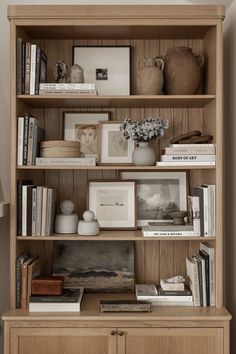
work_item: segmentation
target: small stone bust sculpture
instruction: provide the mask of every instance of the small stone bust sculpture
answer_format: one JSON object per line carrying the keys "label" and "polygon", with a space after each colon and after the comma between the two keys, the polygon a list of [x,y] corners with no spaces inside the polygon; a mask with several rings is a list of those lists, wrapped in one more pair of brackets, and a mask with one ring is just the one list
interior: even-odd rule
{"label": "small stone bust sculpture", "polygon": [[74,64],[70,69],[70,82],[73,83],[84,83],[84,72],[83,68],[79,65],[78,64]]}
{"label": "small stone bust sculpture", "polygon": [[67,82],[68,72],[67,66],[63,61],[61,58],[56,64],[54,68],[54,78],[56,83],[63,83]]}

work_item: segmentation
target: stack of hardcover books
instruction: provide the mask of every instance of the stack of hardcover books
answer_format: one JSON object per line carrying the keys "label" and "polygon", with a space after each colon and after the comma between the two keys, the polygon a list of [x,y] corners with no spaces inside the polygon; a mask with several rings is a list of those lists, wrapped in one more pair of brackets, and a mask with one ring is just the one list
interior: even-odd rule
{"label": "stack of hardcover books", "polygon": [[189,278],[190,287],[193,294],[194,306],[215,306],[215,252],[213,247],[209,243],[205,243],[200,243],[200,248],[199,252],[194,254],[192,257],[186,258],[187,274]]}
{"label": "stack of hardcover books", "polygon": [[17,180],[17,230],[18,236],[45,236],[53,234],[56,199],[55,189],[49,187],[41,186],[36,186],[32,184],[32,181],[28,180]]}
{"label": "stack of hardcover books", "polygon": [[75,289],[65,288],[62,295],[34,295],[30,296],[29,301],[29,311],[32,312],[80,312],[81,308],[81,304],[84,291],[84,288],[77,288]]}
{"label": "stack of hardcover books", "polygon": [[176,166],[180,165],[187,166],[202,165],[211,166],[215,166],[216,157],[215,146],[216,145],[208,143],[206,144],[173,144],[165,148],[161,149],[161,161],[156,163],[157,166],[169,166],[167,165]]}
{"label": "stack of hardcover books", "polygon": [[30,42],[24,42],[22,38],[17,38],[16,56],[16,60],[17,68],[16,67],[17,75],[16,90],[18,95],[26,94],[27,95],[39,95],[39,84],[42,82],[46,82],[47,70],[47,57],[42,49],[38,45],[29,43]]}
{"label": "stack of hardcover books", "polygon": [[164,290],[161,284],[157,286],[153,284],[149,285],[145,284],[136,284],[135,286],[136,296],[137,300],[141,300],[150,301],[153,306],[193,306],[193,298],[191,290],[183,284],[183,287],[179,290]]}
{"label": "stack of hardcover books", "polygon": [[66,94],[83,95],[97,95],[96,85],[93,83],[41,83],[39,87],[39,94],[41,95],[56,94],[62,95]]}
{"label": "stack of hardcover books", "polygon": [[35,165],[36,161],[36,157],[39,155],[39,151],[40,143],[44,137],[44,130],[39,127],[39,121],[26,112],[25,115],[21,117],[18,117],[18,132],[17,141],[18,145],[17,156],[17,166],[28,165]]}
{"label": "stack of hardcover books", "polygon": [[194,226],[189,224],[183,225],[174,225],[173,222],[165,222],[157,221],[155,222],[148,222],[148,225],[142,227],[143,236],[146,237],[167,237],[174,236],[172,237],[183,236],[187,236],[192,237],[190,236],[195,236],[194,230]]}

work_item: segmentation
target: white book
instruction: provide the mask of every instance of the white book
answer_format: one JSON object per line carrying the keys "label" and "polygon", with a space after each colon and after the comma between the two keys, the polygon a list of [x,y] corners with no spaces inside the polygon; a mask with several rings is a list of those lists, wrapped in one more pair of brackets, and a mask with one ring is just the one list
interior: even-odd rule
{"label": "white book", "polygon": [[215,251],[213,246],[206,242],[202,243],[201,241],[200,246],[200,250],[204,250],[209,256],[209,273],[210,291],[210,306],[215,306]]}
{"label": "white book", "polygon": [[46,236],[46,221],[48,205],[48,196],[47,198],[48,193],[48,189],[47,187],[43,187],[42,198],[42,217],[41,234],[42,236]]}
{"label": "white book", "polygon": [[192,258],[190,259],[186,258],[186,262],[187,274],[189,278],[190,284],[189,284],[192,291],[193,297],[193,301],[195,306],[200,306],[200,299],[199,286],[198,271],[198,267],[197,262],[193,259]]}
{"label": "white book", "polygon": [[24,131],[24,117],[18,117],[18,138],[17,145],[17,164],[18,166],[22,166],[23,164],[23,149]]}
{"label": "white book", "polygon": [[36,122],[36,119],[34,117],[30,117],[29,124],[28,142],[27,160],[27,165],[32,165],[33,159],[33,152],[34,134]]}
{"label": "white book", "polygon": [[161,161],[178,162],[178,161],[181,162],[215,162],[216,158],[216,156],[212,154],[210,155],[207,154],[203,155],[191,154],[193,155],[168,155],[164,154],[166,155],[161,155]]}
{"label": "white book", "polygon": [[185,237],[190,236],[190,237],[195,236],[194,233],[194,231],[150,231],[149,227],[147,226],[143,226],[145,227],[142,227],[143,236],[146,237],[167,237],[171,236],[176,237],[181,236]]}
{"label": "white book", "polygon": [[145,297],[150,298],[152,296],[157,296],[158,293],[157,292],[156,286],[153,284],[136,284],[135,287],[136,297],[141,299],[147,298]]}
{"label": "white book", "polygon": [[36,234],[36,214],[37,198],[37,190],[38,189],[34,188],[32,190],[32,236],[35,236]]}
{"label": "white book", "polygon": [[40,83],[39,88],[41,90],[69,90],[92,90],[90,91],[96,90],[96,86],[95,83]]}
{"label": "white book", "polygon": [[215,185],[203,185],[203,187],[207,187],[208,189],[208,206],[209,224],[209,236],[215,236],[216,232],[215,225],[215,189]]}
{"label": "white book", "polygon": [[180,149],[187,146],[189,148],[199,148],[199,146],[202,148],[214,147],[215,149],[215,144],[211,144],[205,143],[207,144],[171,144],[170,147]]}
{"label": "white book", "polygon": [[215,166],[215,162],[213,161],[205,162],[207,161],[199,162],[171,162],[157,161],[156,164],[156,166]]}
{"label": "white book", "polygon": [[201,263],[202,275],[202,289],[203,295],[202,293],[203,299],[203,305],[204,307],[207,306],[207,301],[206,284],[206,275],[205,264],[205,260],[198,254],[194,255],[199,259]]}
{"label": "white book", "polygon": [[211,154],[215,155],[216,152],[214,144],[208,144],[208,146],[202,146],[202,144],[196,144],[196,146],[192,147],[189,146],[189,144],[181,145],[183,144],[179,145],[177,145],[174,147],[165,147],[161,149],[161,154],[172,155],[182,155],[180,154],[191,155],[197,154],[204,155],[211,155]]}
{"label": "white book", "polygon": [[145,296],[137,297],[137,300],[153,301],[168,302],[172,301],[179,302],[191,302],[193,301],[193,297],[191,296],[179,296],[167,295],[165,296],[159,295],[155,296],[151,296],[147,297]]}
{"label": "white book", "polygon": [[43,90],[39,90],[39,95],[51,95],[49,94],[56,95],[67,95],[65,94],[72,95],[97,95],[97,91],[95,90],[76,90]]}
{"label": "white book", "polygon": [[204,215],[204,236],[209,236],[209,210],[208,193],[208,188],[206,187],[201,187],[203,191],[203,197]]}
{"label": "white book", "polygon": [[162,301],[152,301],[152,306],[181,306],[194,306],[194,305],[193,301],[164,301],[166,302]]}
{"label": "white book", "polygon": [[45,165],[49,166],[50,165],[54,166],[52,165],[70,166],[96,166],[96,159],[95,157],[87,158],[42,158],[38,157],[40,158],[36,158],[36,165],[40,166]]}
{"label": "white book", "polygon": [[30,95],[34,95],[35,93],[35,85],[36,67],[36,44],[31,44],[31,53],[30,70]]}
{"label": "white book", "polygon": [[45,235],[50,235],[51,233],[51,227],[52,219],[51,221],[53,214],[52,216],[53,199],[53,190],[52,188],[48,188],[47,195],[47,201],[46,218],[46,224]]}
{"label": "white book", "polygon": [[191,214],[192,221],[194,230],[194,235],[197,236],[201,236],[201,232],[200,215],[200,204],[199,197],[197,196],[188,196],[188,209]]}
{"label": "white book", "polygon": [[37,186],[36,199],[36,236],[41,236],[41,232],[42,214],[42,199],[43,187],[41,186]]}

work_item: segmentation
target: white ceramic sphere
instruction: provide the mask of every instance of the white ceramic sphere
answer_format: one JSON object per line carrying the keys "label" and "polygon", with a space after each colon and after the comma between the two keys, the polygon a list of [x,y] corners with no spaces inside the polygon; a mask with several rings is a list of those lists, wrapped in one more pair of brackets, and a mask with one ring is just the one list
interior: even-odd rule
{"label": "white ceramic sphere", "polygon": [[83,215],[83,219],[88,222],[93,221],[95,217],[94,212],[90,210],[88,210],[84,212]]}
{"label": "white ceramic sphere", "polygon": [[74,208],[74,203],[72,201],[68,200],[63,200],[65,201],[62,201],[60,205],[60,209],[62,213],[62,214],[67,215],[71,214],[72,212],[73,214]]}

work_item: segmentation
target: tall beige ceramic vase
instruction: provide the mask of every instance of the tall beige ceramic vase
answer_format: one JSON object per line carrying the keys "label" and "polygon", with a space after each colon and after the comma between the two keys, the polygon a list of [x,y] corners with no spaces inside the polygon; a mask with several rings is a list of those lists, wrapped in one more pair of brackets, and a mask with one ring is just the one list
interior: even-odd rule
{"label": "tall beige ceramic vase", "polygon": [[[162,89],[163,89],[164,79],[163,71],[164,69],[164,61],[160,58],[144,58],[139,61],[139,71],[137,81],[138,94],[141,95],[158,95],[163,94]],[[141,64],[144,64],[143,68],[141,70]]]}

